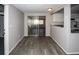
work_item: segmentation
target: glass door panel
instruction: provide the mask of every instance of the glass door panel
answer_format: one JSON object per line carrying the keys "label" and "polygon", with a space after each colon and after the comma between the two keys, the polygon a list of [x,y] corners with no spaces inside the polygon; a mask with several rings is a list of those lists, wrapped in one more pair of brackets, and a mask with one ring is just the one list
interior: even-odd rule
{"label": "glass door panel", "polygon": [[28,16],[28,35],[31,36],[44,36],[45,34],[45,20],[44,22],[45,19],[40,18],[43,16]]}
{"label": "glass door panel", "polygon": [[39,27],[39,36],[45,36],[45,16],[39,16],[39,22],[40,20]]}

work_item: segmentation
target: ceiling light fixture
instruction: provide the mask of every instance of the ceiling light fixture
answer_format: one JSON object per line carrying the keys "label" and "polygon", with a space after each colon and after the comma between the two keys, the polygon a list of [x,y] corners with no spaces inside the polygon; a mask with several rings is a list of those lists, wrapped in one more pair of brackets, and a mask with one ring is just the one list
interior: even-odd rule
{"label": "ceiling light fixture", "polygon": [[48,12],[52,11],[52,8],[48,8]]}

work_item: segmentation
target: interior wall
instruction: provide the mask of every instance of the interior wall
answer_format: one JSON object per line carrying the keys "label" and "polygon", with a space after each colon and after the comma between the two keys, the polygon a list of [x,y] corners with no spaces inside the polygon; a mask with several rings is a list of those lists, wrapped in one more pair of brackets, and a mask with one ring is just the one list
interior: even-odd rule
{"label": "interior wall", "polygon": [[[6,54],[9,54],[23,37],[24,36],[24,14],[21,11],[16,8],[14,6],[11,5],[6,5],[6,7],[5,7],[6,11],[5,11],[5,14],[6,16],[5,16],[6,25],[5,26],[7,26],[7,28],[5,27],[6,30],[5,32],[6,32],[5,37],[6,37],[5,44],[7,44],[7,47],[6,48],[8,51],[6,52]],[[7,36],[7,37],[6,37]]]}
{"label": "interior wall", "polygon": [[71,33],[71,17],[76,17],[76,19],[77,21],[79,17],[78,14],[73,14],[72,16],[71,11],[71,5],[67,6],[69,5],[66,5],[65,10],[66,11],[65,14],[65,20],[66,22],[65,23],[66,31],[65,31],[68,38],[67,41],[67,54],[79,54],[79,45],[78,47],[79,43],[79,33]]}
{"label": "interior wall", "polygon": [[68,5],[68,4],[64,6],[64,28],[58,27],[51,25],[51,36],[55,41],[66,53],[67,54],[79,54],[79,46],[78,48],[79,42],[79,33],[71,33],[71,17],[75,17],[77,21],[79,21],[79,17],[78,14],[75,14],[71,15],[71,5]]}
{"label": "interior wall", "polygon": [[9,54],[9,23],[8,25],[9,21],[9,5],[5,5],[4,8],[4,27],[5,31],[4,40],[4,47],[5,51],[4,49],[5,55],[7,55]]}
{"label": "interior wall", "polygon": [[45,29],[46,33],[45,35],[48,36],[50,36],[50,25],[51,19],[51,15],[46,13],[25,13],[24,16],[24,36],[28,36],[28,30],[27,21],[27,19],[28,21],[27,16],[46,16],[46,31]]}
{"label": "interior wall", "polygon": [[[79,54],[79,45],[78,47],[79,43],[79,33],[72,33],[70,32],[69,45],[69,54]],[[79,21],[79,14],[77,13],[71,14],[71,17],[74,17],[76,21]],[[71,28],[70,26],[70,30],[71,32]],[[70,23],[71,25],[71,20]],[[70,8],[71,8],[71,7],[70,6]],[[71,10],[70,9],[70,11],[71,11]],[[79,25],[78,24],[78,26],[79,26]]]}
{"label": "interior wall", "polygon": [[70,34],[70,26],[71,28],[70,23],[71,13],[70,8],[70,4],[66,4],[64,7],[64,27],[65,33],[62,33],[66,35],[64,38],[65,38],[66,42],[66,53],[69,54],[69,48],[68,50],[69,46]]}
{"label": "interior wall", "polygon": [[[52,26],[54,25],[52,21],[51,28],[51,33],[50,31],[52,39],[67,53],[68,53],[68,46],[69,44],[68,43],[70,30],[70,5],[65,5],[64,8],[64,20],[63,18],[64,22],[64,27]],[[59,18],[58,20],[56,17],[55,21],[57,19],[58,22]],[[52,18],[52,20],[53,20],[53,19]]]}
{"label": "interior wall", "polygon": [[54,26],[57,25],[64,25],[64,14],[60,13],[54,13],[52,16],[52,22],[50,26],[51,30],[50,31],[52,40],[53,39],[65,52],[66,48],[66,40],[65,27]]}

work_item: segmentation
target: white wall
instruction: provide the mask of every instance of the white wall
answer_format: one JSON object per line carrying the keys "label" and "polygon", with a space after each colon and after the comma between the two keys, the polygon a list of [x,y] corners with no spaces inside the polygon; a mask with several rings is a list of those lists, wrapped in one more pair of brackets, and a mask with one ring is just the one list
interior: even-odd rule
{"label": "white wall", "polygon": [[65,12],[67,13],[65,14],[69,13],[68,14],[67,16],[69,16],[65,18],[69,18],[69,21],[68,19],[64,19],[68,21],[64,23],[68,23],[64,25],[68,28],[67,29],[66,33],[68,33],[68,34],[67,38],[68,36],[67,43],[67,53],[70,54],[79,54],[79,45],[78,47],[79,43],[79,33],[71,33],[71,19],[70,21],[71,17],[76,17],[76,20],[79,21],[79,19],[77,18],[79,18],[78,14],[75,14],[71,15],[71,11],[71,7],[66,7],[65,11],[66,10],[67,11],[67,8],[70,12]]}
{"label": "white wall", "polygon": [[51,21],[52,17],[52,16],[48,14],[46,16],[46,36],[50,36],[50,27],[52,20]]}
{"label": "white wall", "polygon": [[[24,14],[16,8],[14,6],[10,5],[6,5],[6,10],[8,10],[4,12],[7,13],[4,15],[8,15],[4,18],[8,18],[4,20],[8,20],[7,21],[6,25],[7,23],[7,28],[5,29],[9,32],[6,33],[8,38],[5,40],[8,40],[8,44],[6,45],[9,45],[5,48],[9,50],[5,53],[7,54],[11,52],[12,50],[23,37],[24,35]],[[7,43],[6,41],[5,43]]]}
{"label": "white wall", "polygon": [[5,51],[4,51],[6,55],[9,54],[9,28],[8,23],[9,25],[9,18],[8,20],[9,16],[9,5],[5,5],[4,8],[4,27],[5,31],[4,40],[4,47]]}
{"label": "white wall", "polygon": [[[54,41],[68,54],[68,43],[70,30],[70,5],[65,5],[64,8],[64,27],[59,27],[51,25],[51,36]],[[53,20],[53,19],[52,18],[52,20]],[[58,19],[57,20],[58,22]]]}
{"label": "white wall", "polygon": [[[69,54],[79,54],[79,45],[78,47],[79,43],[79,33],[72,33],[70,32],[69,45]],[[79,21],[79,14],[71,14],[71,17],[75,17],[76,19],[75,20]],[[68,24],[71,24],[71,20],[70,23]],[[70,29],[71,31],[71,26]]]}
{"label": "white wall", "polygon": [[66,53],[69,54],[69,48],[68,50],[69,46],[69,42],[70,38],[69,40],[70,36],[70,26],[71,28],[70,23],[71,13],[70,9],[70,5],[65,5],[64,10],[64,23],[65,31],[66,37],[65,35],[66,41]]}
{"label": "white wall", "polygon": [[27,20],[27,13],[24,13],[24,36],[28,36],[28,31]]}
{"label": "white wall", "polygon": [[71,9],[70,5],[65,5],[64,8],[64,28],[58,27],[51,25],[51,36],[53,39],[53,41],[54,39],[56,43],[68,54],[79,54],[79,45],[78,47],[79,43],[79,33],[71,33],[71,19],[70,21],[71,17],[75,17],[77,21],[79,21],[79,17],[78,14],[75,14],[71,15]]}
{"label": "white wall", "polygon": [[28,32],[27,21],[27,19],[28,21],[27,16],[46,16],[46,36],[50,36],[50,25],[51,19],[51,15],[46,13],[25,13],[24,16],[24,36],[28,36]]}
{"label": "white wall", "polygon": [[65,33],[65,29],[60,27],[52,26],[51,24],[51,36],[54,41],[66,52],[67,45],[67,41],[66,37],[67,37]]}
{"label": "white wall", "polygon": [[69,50],[69,54],[79,54],[79,45],[78,47],[79,43],[79,33],[70,33],[69,45],[69,49],[67,50]]}

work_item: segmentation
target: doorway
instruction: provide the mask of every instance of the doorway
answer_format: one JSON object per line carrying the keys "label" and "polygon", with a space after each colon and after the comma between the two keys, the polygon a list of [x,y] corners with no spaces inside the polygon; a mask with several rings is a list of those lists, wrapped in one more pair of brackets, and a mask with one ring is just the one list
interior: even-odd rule
{"label": "doorway", "polygon": [[45,18],[47,17],[43,16],[28,16],[28,36],[45,36]]}
{"label": "doorway", "polygon": [[4,5],[0,4],[0,55],[4,55]]}

